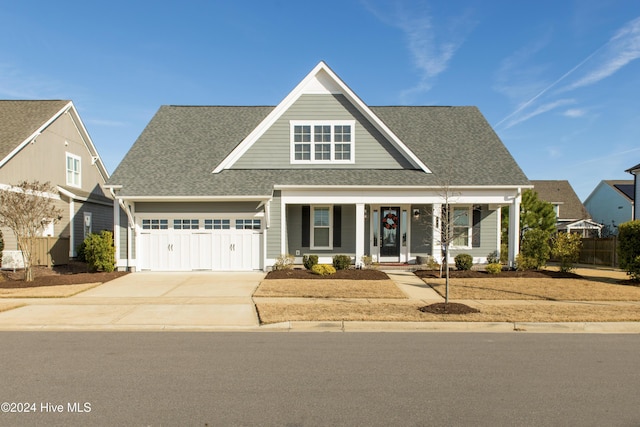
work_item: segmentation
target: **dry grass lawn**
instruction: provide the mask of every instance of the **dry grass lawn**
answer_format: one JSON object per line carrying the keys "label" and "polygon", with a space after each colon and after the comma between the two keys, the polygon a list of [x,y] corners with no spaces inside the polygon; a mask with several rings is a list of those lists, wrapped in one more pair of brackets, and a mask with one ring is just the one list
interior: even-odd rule
{"label": "dry grass lawn", "polygon": [[95,287],[101,284],[100,282],[96,283],[79,284],[67,285],[59,285],[36,287],[14,288],[0,288],[0,298],[64,298],[72,296]]}
{"label": "dry grass lawn", "polygon": [[[562,279],[542,278],[538,279],[522,278],[498,278],[466,279],[450,279],[449,298],[456,300],[541,300],[564,301],[640,301],[640,286],[623,285],[604,281],[580,279]],[[441,295],[445,294],[445,279],[428,279],[424,281]]]}
{"label": "dry grass lawn", "polygon": [[[312,284],[308,281],[286,280],[270,280],[268,285],[263,281],[254,297],[271,297],[267,300],[256,299],[256,306],[262,323],[276,323],[288,321],[376,321],[435,322],[439,321],[464,322],[609,322],[640,321],[640,287],[619,284],[618,281],[625,278],[624,274],[588,270],[579,272],[585,279],[514,278],[452,279],[450,286],[450,299],[478,309],[480,313],[457,315],[429,314],[418,310],[425,302],[400,298],[407,298],[391,281],[381,281],[375,288],[370,281],[318,281]],[[444,294],[444,280],[427,278],[426,282],[439,292]],[[278,300],[273,297],[306,298],[298,300]]]}
{"label": "dry grass lawn", "polygon": [[288,321],[374,321],[439,322],[443,321],[458,322],[605,322],[640,321],[640,304],[615,305],[587,303],[569,303],[547,302],[505,305],[485,305],[474,302],[464,302],[481,311],[479,313],[460,315],[448,315],[424,313],[417,309],[423,305],[416,301],[383,303],[316,301],[302,304],[274,303],[258,303],[257,307],[261,323],[276,323]]}
{"label": "dry grass lawn", "polygon": [[263,280],[254,294],[255,297],[288,297],[311,298],[368,298],[387,299],[406,298],[406,295],[390,280],[337,280],[325,279],[306,280],[284,279]]}

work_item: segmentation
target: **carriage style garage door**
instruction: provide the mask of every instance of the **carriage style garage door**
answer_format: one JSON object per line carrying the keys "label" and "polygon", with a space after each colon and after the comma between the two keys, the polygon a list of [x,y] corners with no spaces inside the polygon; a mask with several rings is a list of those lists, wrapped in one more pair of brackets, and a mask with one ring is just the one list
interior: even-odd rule
{"label": "carriage style garage door", "polygon": [[263,232],[260,219],[174,219],[150,218],[142,220],[138,258],[140,270],[163,271],[183,271],[202,270],[225,271],[240,271],[261,270]]}

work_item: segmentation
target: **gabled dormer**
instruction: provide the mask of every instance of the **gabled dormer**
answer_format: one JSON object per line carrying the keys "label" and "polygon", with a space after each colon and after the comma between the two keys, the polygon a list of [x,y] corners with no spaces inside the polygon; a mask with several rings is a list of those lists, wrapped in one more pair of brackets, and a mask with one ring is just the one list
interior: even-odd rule
{"label": "gabled dormer", "polygon": [[222,162],[212,172],[217,173],[227,169],[328,169],[338,168],[367,169],[414,169],[430,173],[429,169],[394,133],[324,62],[320,62]]}

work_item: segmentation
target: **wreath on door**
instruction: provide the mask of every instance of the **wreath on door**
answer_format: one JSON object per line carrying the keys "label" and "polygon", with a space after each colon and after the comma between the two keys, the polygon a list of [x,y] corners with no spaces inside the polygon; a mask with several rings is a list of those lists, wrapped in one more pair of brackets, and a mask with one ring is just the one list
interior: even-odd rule
{"label": "wreath on door", "polygon": [[396,229],[398,220],[397,216],[390,212],[384,217],[384,227],[387,229]]}

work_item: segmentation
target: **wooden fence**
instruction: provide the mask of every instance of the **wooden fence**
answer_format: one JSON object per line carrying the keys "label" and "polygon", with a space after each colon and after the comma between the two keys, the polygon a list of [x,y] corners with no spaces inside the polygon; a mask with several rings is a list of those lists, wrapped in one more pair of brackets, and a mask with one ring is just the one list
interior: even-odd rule
{"label": "wooden fence", "polygon": [[603,266],[618,267],[618,256],[617,252],[618,244],[617,237],[613,237],[609,238],[582,238],[582,248],[580,256],[580,263],[584,264],[603,265]]}
{"label": "wooden fence", "polygon": [[40,265],[49,267],[59,265],[64,265],[69,263],[70,238],[66,237],[41,237],[36,239],[36,244],[34,250],[34,265]]}

